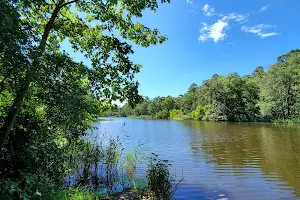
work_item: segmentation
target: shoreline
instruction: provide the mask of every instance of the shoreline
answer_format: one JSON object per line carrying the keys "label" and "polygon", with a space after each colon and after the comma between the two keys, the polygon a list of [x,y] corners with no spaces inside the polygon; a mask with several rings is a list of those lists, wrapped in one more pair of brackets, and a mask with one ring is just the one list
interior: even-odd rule
{"label": "shoreline", "polygon": [[[201,120],[185,119],[181,118],[165,119],[160,119],[154,118],[150,116],[146,115],[147,116],[129,116],[125,117],[117,116],[107,116],[107,118],[123,118],[136,119],[155,120],[159,120],[178,121],[194,121],[203,122],[220,123],[224,123],[243,124],[262,124],[281,125],[290,125],[288,124],[295,125],[300,125],[300,121],[299,119],[283,120],[264,121],[243,121],[239,122],[229,121],[207,121]],[[113,119],[105,119],[101,118],[101,121],[113,121]]]}

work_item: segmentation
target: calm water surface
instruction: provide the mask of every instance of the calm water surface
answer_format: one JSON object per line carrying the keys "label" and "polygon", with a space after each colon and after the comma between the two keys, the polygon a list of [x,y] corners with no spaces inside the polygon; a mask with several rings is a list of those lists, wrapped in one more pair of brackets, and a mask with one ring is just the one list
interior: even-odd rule
{"label": "calm water surface", "polygon": [[173,166],[176,170],[178,176],[184,175],[184,180],[181,187],[175,195],[177,199],[218,199],[222,200],[231,199],[261,199],[265,200],[270,199],[300,199],[300,125],[286,126],[278,126],[267,124],[246,124],[220,123],[188,121],[147,120],[137,119],[117,118],[110,121],[101,122],[96,124],[99,129],[93,133],[96,134],[103,131],[112,136],[120,135],[123,140],[123,145],[127,151],[135,149],[142,143],[142,151],[149,154],[153,152],[159,153],[160,157],[172,161]]}

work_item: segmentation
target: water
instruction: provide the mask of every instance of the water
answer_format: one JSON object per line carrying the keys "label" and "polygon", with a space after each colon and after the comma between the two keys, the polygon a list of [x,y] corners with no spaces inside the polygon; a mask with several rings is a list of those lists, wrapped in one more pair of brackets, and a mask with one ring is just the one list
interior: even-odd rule
{"label": "water", "polygon": [[110,135],[116,136],[117,135],[121,136],[125,150],[128,151],[135,149],[142,143],[142,151],[148,154],[154,152],[159,154],[161,158],[170,160],[173,164],[174,169],[179,177],[183,174],[184,180],[180,188],[176,193],[175,197],[178,199],[218,199],[222,200],[231,199],[241,199],[245,200],[250,199],[261,200],[276,199],[300,199],[300,125],[286,126],[277,126],[269,124],[247,124],[221,123],[189,121],[147,120],[137,119],[117,118],[110,121],[101,122],[95,124],[99,129],[92,134],[97,134],[105,132]]}

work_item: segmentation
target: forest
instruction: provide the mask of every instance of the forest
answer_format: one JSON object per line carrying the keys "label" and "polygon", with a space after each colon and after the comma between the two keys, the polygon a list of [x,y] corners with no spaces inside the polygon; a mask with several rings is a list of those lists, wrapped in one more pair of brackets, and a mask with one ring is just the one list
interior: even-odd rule
{"label": "forest", "polygon": [[299,122],[300,116],[300,50],[296,49],[278,57],[277,62],[271,65],[266,69],[261,66],[256,67],[252,74],[241,76],[236,73],[232,73],[225,75],[214,74],[210,79],[206,80],[200,85],[193,83],[185,94],[175,97],[168,96],[166,97],[156,97],[152,99],[144,97],[142,102],[133,108],[128,104],[120,108],[113,109],[106,114],[110,116],[134,117],[138,118],[186,120],[187,119],[210,121],[247,122]]}

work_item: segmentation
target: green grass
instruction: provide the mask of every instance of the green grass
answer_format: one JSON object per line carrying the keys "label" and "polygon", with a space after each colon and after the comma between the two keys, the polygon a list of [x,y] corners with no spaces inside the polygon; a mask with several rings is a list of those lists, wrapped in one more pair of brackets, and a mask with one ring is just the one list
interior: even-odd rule
{"label": "green grass", "polygon": [[97,192],[89,191],[88,189],[80,188],[73,188],[69,190],[68,190],[65,196],[67,197],[62,199],[83,200],[93,200],[97,198],[101,198],[99,199],[106,197],[107,194],[102,192]]}

